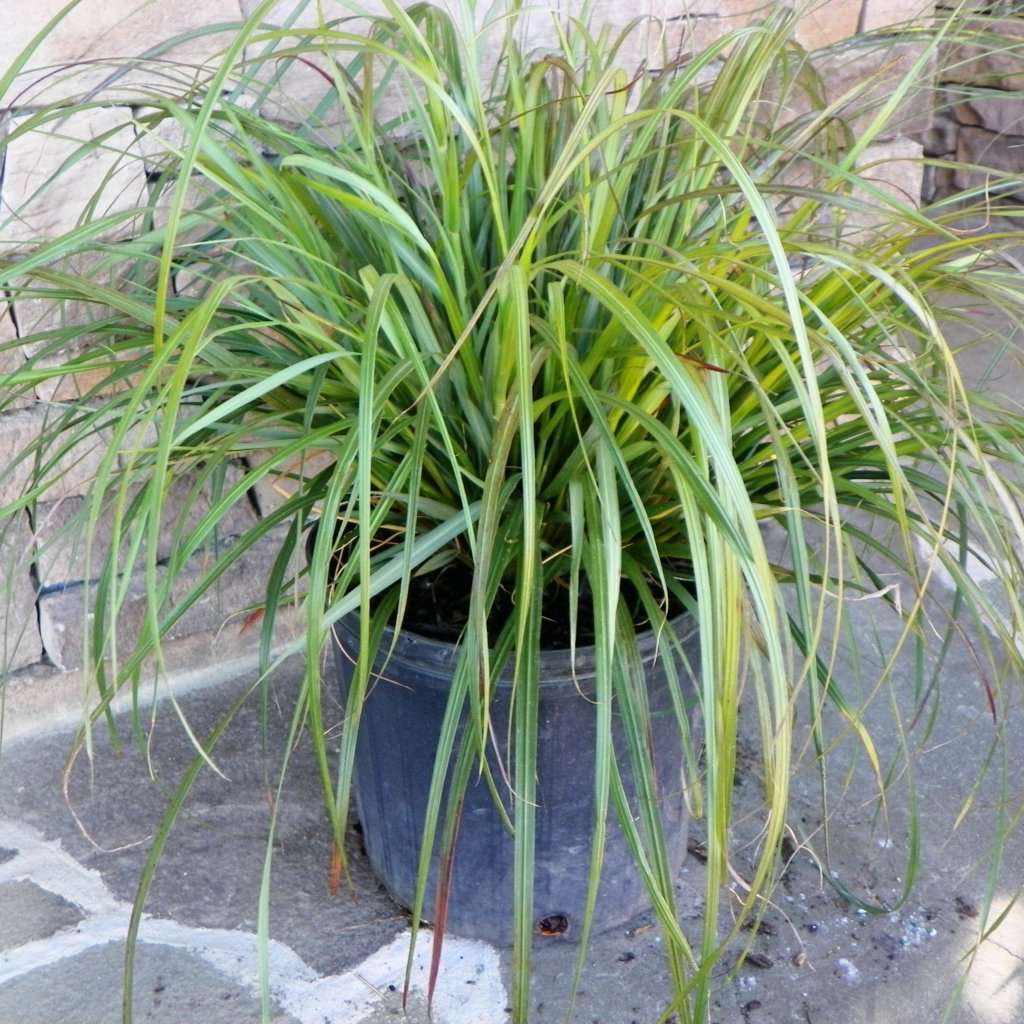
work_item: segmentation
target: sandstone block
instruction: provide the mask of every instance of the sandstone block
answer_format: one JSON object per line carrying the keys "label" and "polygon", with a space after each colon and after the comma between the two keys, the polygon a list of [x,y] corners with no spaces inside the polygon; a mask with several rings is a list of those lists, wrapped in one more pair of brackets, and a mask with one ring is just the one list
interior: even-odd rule
{"label": "sandstone block", "polygon": [[25,364],[25,352],[18,342],[18,338],[10,307],[0,302],[0,409],[9,410],[24,407],[32,403],[34,396],[33,391],[20,388],[16,390],[10,386],[7,376],[23,368]]}
{"label": "sandstone block", "polygon": [[[837,115],[847,123],[855,134],[867,129],[878,112],[912,70],[924,51],[922,44],[896,39],[892,42],[870,41],[858,38],[809,58],[820,80],[825,104],[838,104]],[[930,60],[917,74],[907,93],[877,137],[882,140],[924,132],[931,126],[934,103],[934,60]],[[807,114],[812,105],[805,95],[791,93],[786,100],[787,118]]]}
{"label": "sandstone block", "polygon": [[[66,671],[44,664],[35,664],[14,673],[4,682],[4,743],[29,738],[52,730],[73,728],[81,724],[87,711],[96,705],[96,691],[87,671]],[[241,626],[212,632],[199,633],[168,643],[161,649],[167,674],[156,689],[152,684],[152,665],[143,674],[144,684],[139,691],[139,703],[144,706],[170,692],[180,695],[193,689],[223,683],[254,669],[258,657],[259,623],[243,630]],[[302,636],[304,621],[301,611],[290,607],[279,614],[275,644],[281,646]],[[115,701],[115,710],[126,711],[130,706],[130,695],[126,689]]]}
{"label": "sandstone block", "polygon": [[884,29],[913,19],[928,13],[928,8],[919,0],[864,0],[863,12],[859,31],[867,32]]}
{"label": "sandstone block", "polygon": [[[0,255],[31,248],[34,244],[72,230],[91,207],[95,217],[128,211],[143,200],[145,186],[144,167],[133,147],[135,139],[126,108],[110,107],[76,112],[59,121],[51,121],[10,141],[7,148],[0,218]],[[130,233],[133,228],[130,218],[109,233],[112,237]],[[24,117],[12,121],[12,132],[25,123]],[[102,140],[93,149],[86,148],[97,140]]]}
{"label": "sandstone block", "polygon": [[0,415],[0,451],[5,457],[0,469],[0,508],[23,496],[29,486],[45,485],[46,497],[52,500],[86,493],[104,457],[108,440],[105,434],[96,434],[81,441],[60,455],[64,443],[58,442],[38,449],[40,465],[36,468],[34,455],[29,448],[36,442],[41,430],[51,429],[60,412],[33,407]]}
{"label": "sandstone block", "polygon": [[[87,328],[95,319],[104,315],[103,308],[93,303],[77,300],[56,300],[41,294],[34,296],[23,293],[13,303],[14,315],[25,356],[33,359],[38,368],[55,368],[86,351],[96,341]],[[75,402],[89,394],[92,390],[103,385],[109,375],[107,369],[95,369],[55,376],[36,383],[34,389],[36,397],[46,402]],[[100,258],[92,254],[69,257],[56,266],[61,272],[99,282],[106,287],[117,288],[118,283],[108,270],[101,277],[99,269]],[[48,335],[63,331],[68,337],[58,340]],[[107,390],[121,390],[126,384],[120,382]]]}
{"label": "sandstone block", "polygon": [[41,660],[41,644],[36,615],[36,588],[31,577],[31,546],[27,515],[20,512],[0,522],[0,622],[0,679],[9,672]]}
{"label": "sandstone block", "polygon": [[[922,147],[912,139],[896,139],[874,144],[866,148],[858,163],[863,178],[885,195],[890,196],[901,204],[917,207],[921,204],[923,177]],[[847,228],[868,229],[885,223],[887,209],[882,198],[862,188],[855,188],[852,197],[855,201],[866,203],[870,208],[850,211],[845,219]]]}
{"label": "sandstone block", "polygon": [[953,112],[956,119],[961,125],[977,127],[993,133],[1020,136],[1024,135],[1024,103],[1019,96],[1007,95],[995,89],[987,93],[974,94],[970,99],[955,106]]}
{"label": "sandstone block", "polygon": [[[642,0],[625,6],[618,0],[592,0],[589,9],[595,32],[607,27],[617,47],[618,61],[626,71],[642,67],[659,67],[683,52],[701,48],[732,29],[740,27],[764,10],[763,0],[692,0],[682,6],[674,0]],[[254,75],[261,82],[275,76],[273,92],[261,106],[265,115],[303,128],[330,143],[344,128],[344,118],[336,102],[331,101],[332,85],[331,62],[345,66],[352,55],[324,36],[322,56],[310,51],[305,63],[294,63],[286,69],[270,61]],[[525,53],[537,56],[560,47],[558,24],[578,8],[550,1],[526,6],[517,24],[517,38]],[[352,18],[350,9],[339,0],[325,0],[321,5],[309,5],[288,28],[284,47],[304,36],[316,40],[321,25],[343,18],[337,28],[345,32],[364,33],[371,22],[366,18]],[[478,43],[485,79],[494,71],[506,22],[497,16],[495,8],[482,4],[477,6],[475,27],[481,34]],[[412,82],[396,79],[385,95],[375,97],[382,120],[397,117],[408,105]],[[273,8],[267,22],[282,27],[296,7],[292,0],[284,0]],[[378,0],[359,5],[369,16],[386,14],[386,7]],[[442,5],[461,21],[458,0],[450,0]],[[256,0],[241,0],[246,16],[258,6]],[[261,48],[257,43],[247,49],[247,59],[254,59]],[[317,109],[327,96],[327,102],[318,113]]]}
{"label": "sandstone block", "polygon": [[[244,555],[177,622],[166,637],[171,642],[199,634],[209,634],[212,638],[209,650],[210,660],[217,661],[220,635],[230,638],[234,634],[251,635],[253,646],[258,642],[258,627],[250,624],[254,608],[263,605],[266,585],[284,529],[274,533]],[[39,604],[40,624],[44,650],[51,661],[65,671],[82,668],[84,657],[83,617],[86,596],[95,593],[88,583],[41,595]],[[130,654],[142,633],[145,622],[145,584],[143,573],[139,571],[129,585],[118,622],[117,637],[118,654],[121,659]],[[172,588],[172,602],[181,600],[211,566],[210,556],[197,555],[192,563],[178,578]],[[161,569],[161,582],[166,577]]]}
{"label": "sandstone block", "polygon": [[[113,387],[107,383],[109,375],[106,370],[91,370],[72,374],[68,373],[58,378],[38,383],[35,388],[36,396],[43,401],[61,403],[72,403],[91,395],[106,394],[125,389],[127,385],[122,381]],[[40,365],[46,364],[41,361]]]}
{"label": "sandstone block", "polygon": [[980,169],[968,168],[957,168],[955,172],[955,183],[958,188],[963,189],[987,186],[997,190],[1000,196],[1024,201],[1024,135],[1008,135],[998,134],[974,127],[961,127],[958,136],[957,160],[962,163],[980,165]]}
{"label": "sandstone block", "polygon": [[652,14],[657,21],[647,29],[650,38],[648,62],[650,67],[657,68],[685,55],[699,53],[730,32],[746,27],[764,13],[764,7],[760,0],[735,0],[719,3],[707,0],[700,3],[684,5],[684,12],[680,14],[678,5],[670,3],[658,4]]}
{"label": "sandstone block", "polygon": [[[913,139],[896,139],[874,144],[866,148],[859,158],[857,170],[872,189],[857,187],[837,193],[836,201],[823,205],[817,213],[817,221],[826,224],[841,223],[846,231],[859,231],[880,227],[891,217],[884,197],[889,196],[906,206],[920,207],[924,172],[922,147]],[[780,180],[790,187],[820,189],[825,183],[819,170],[810,166],[807,161],[797,161],[785,169]],[[801,197],[788,197],[776,206],[780,216],[784,216],[800,205]]]}
{"label": "sandstone block", "polygon": [[[322,54],[308,52],[303,62],[269,61],[256,67],[250,90],[254,99],[264,83],[273,80],[272,92],[261,103],[261,112],[266,116],[293,125],[302,125],[316,137],[329,144],[337,141],[344,115],[336,101],[328,100],[322,113],[316,113],[325,97],[333,91],[332,62],[345,67],[352,54],[328,38],[321,38]],[[297,4],[292,0],[282,0],[271,8],[263,24],[284,33],[274,48],[283,49],[317,40],[319,30],[327,26],[342,32],[363,33],[370,27],[369,18],[353,18],[352,9],[341,0],[325,0],[307,5],[298,16],[293,17]],[[368,0],[361,8],[371,15],[384,15],[387,9],[377,0]],[[246,60],[254,60],[260,56],[268,43],[258,42],[246,47]],[[260,0],[240,0],[243,16],[249,18],[258,6]]]}
{"label": "sandstone block", "polygon": [[[143,159],[147,174],[150,175],[148,200],[152,209],[154,227],[161,228],[166,225],[179,178],[180,159],[186,140],[185,129],[181,122],[170,118],[156,120],[157,111],[150,109],[137,109],[135,113],[136,147]],[[211,199],[215,194],[215,187],[205,175],[197,171],[191,175],[187,186],[183,209],[183,218],[204,205],[208,207]],[[209,235],[211,228],[210,215],[208,212],[197,225],[179,222],[176,239],[179,244],[198,240]],[[218,137],[222,139],[227,130],[222,124],[218,129]]]}
{"label": "sandstone block", "polygon": [[[303,480],[314,476],[334,463],[334,456],[327,452],[310,452],[303,458],[295,457],[283,463],[272,472],[262,478],[254,488],[261,514],[266,515],[278,508],[297,493],[301,486]],[[255,467],[266,461],[267,455],[256,452],[249,455],[249,461]]]}
{"label": "sandstone block", "polygon": [[798,42],[807,49],[812,50],[823,48],[857,34],[861,11],[861,0],[828,0],[827,3],[811,5],[799,19],[796,28],[796,37]]}
{"label": "sandstone block", "polygon": [[[63,583],[98,578],[112,542],[113,508],[108,506],[104,511],[95,531],[86,569],[86,543],[82,533],[89,510],[85,498],[71,497],[64,500],[41,502],[37,505],[35,519],[36,566],[40,585],[45,589]],[[174,531],[181,528],[185,534],[196,526],[210,508],[211,496],[208,486],[197,496],[192,494],[196,481],[196,474],[189,474],[175,481],[163,506],[163,520],[167,527],[161,533],[157,559],[164,560],[171,554]],[[230,509],[218,530],[215,543],[223,544],[241,535],[258,522],[255,510],[246,496]],[[227,475],[225,487],[230,487],[241,478],[241,470],[233,469]],[[129,493],[129,501],[138,493],[139,487],[133,486]]]}
{"label": "sandstone block", "polygon": [[1009,90],[1024,90],[1024,18],[1010,18],[973,25],[990,34],[989,41],[976,46],[959,42],[943,48],[940,58],[941,78],[946,82]]}
{"label": "sandstone block", "polygon": [[[8,105],[40,105],[83,95],[100,86],[129,59],[184,33],[217,23],[239,23],[239,0],[204,0],[196,3],[83,3],[70,13],[48,35],[6,97]],[[162,51],[147,62],[137,62],[130,72],[104,91],[123,97],[144,95],[148,88],[163,92],[186,89],[196,76],[197,66],[210,64],[230,44],[230,29],[215,34],[199,36]],[[6,68],[50,18],[65,6],[63,0],[4,0],[4,31],[0,38],[0,67]]]}
{"label": "sandstone block", "polygon": [[183,150],[187,140],[185,128],[182,122],[153,107],[140,106],[133,108],[133,126],[136,136],[136,149],[143,158],[147,171],[152,172],[158,170],[169,155],[180,154]]}

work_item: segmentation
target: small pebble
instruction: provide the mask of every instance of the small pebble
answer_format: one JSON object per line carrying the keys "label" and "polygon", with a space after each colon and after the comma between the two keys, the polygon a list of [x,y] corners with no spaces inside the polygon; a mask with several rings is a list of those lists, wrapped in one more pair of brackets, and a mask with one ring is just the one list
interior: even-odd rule
{"label": "small pebble", "polygon": [[837,961],[837,967],[839,972],[844,979],[851,983],[857,982],[860,977],[860,971],[851,961],[846,958],[839,958]]}

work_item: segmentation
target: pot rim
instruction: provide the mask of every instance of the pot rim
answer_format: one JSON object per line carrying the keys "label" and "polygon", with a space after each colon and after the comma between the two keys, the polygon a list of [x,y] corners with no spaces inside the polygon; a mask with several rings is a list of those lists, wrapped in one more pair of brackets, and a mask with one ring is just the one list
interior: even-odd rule
{"label": "pot rim", "polygon": [[[376,661],[370,678],[388,681],[390,667],[411,667],[420,677],[427,675],[439,681],[449,682],[458,658],[459,645],[423,636],[403,627],[385,665],[381,668]],[[543,687],[577,683],[594,678],[594,644],[575,648],[575,663],[568,647],[540,651],[541,677],[538,684]],[[354,662],[350,648],[358,645],[358,613],[353,612],[330,626],[333,641],[344,657]],[[668,642],[660,642],[656,630],[648,629],[638,634],[637,638],[641,659],[644,664],[651,664],[672,650]],[[685,611],[666,622],[675,632],[680,647],[698,632],[697,622],[691,612]],[[512,687],[515,666],[507,665],[492,681],[501,688]],[[393,627],[387,626],[382,633],[380,649],[386,653],[395,634]]]}

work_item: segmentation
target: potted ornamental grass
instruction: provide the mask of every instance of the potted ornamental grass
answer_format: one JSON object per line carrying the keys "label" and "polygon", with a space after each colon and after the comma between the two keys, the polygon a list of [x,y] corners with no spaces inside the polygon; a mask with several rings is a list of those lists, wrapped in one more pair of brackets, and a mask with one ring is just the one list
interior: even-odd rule
{"label": "potted ornamental grass", "polygon": [[[1021,416],[965,386],[939,314],[968,301],[1022,314],[1015,207],[1001,200],[999,176],[928,209],[891,187],[871,148],[927,91],[936,53],[963,28],[955,19],[916,26],[911,57],[884,91],[870,78],[837,97],[793,37],[794,14],[781,8],[695,53],[666,53],[659,70],[629,68],[628,40],[574,19],[552,22],[548,44],[523,46],[529,12],[386,5],[386,16],[271,25],[269,0],[228,35],[218,63],[137,86],[139,66],[112,70],[106,89],[135,90],[130,123],[149,160],[145,195],[89,205],[72,231],[0,258],[0,289],[8,298],[74,306],[79,318],[19,339],[33,354],[1,380],[3,407],[48,381],[77,380],[79,397],[52,402],[44,434],[5,457],[4,473],[24,475],[23,496],[0,511],[11,518],[48,496],[76,446],[101,437],[104,455],[77,521],[98,583],[82,592],[94,702],[86,732],[163,668],[163,638],[251,548],[273,542],[277,554],[251,631],[267,679],[282,656],[274,624],[301,608],[306,674],[294,701],[294,733],[309,732],[338,858],[355,808],[373,865],[394,894],[437,935],[471,928],[467,909],[488,899],[484,935],[513,947],[513,1018],[527,1020],[531,949],[538,931],[579,940],[581,971],[590,934],[650,906],[660,927],[673,985],[665,1013],[706,1020],[713,966],[778,880],[798,708],[809,708],[822,764],[826,714],[862,746],[885,793],[889,762],[833,669],[845,597],[870,596],[905,623],[904,640],[958,627],[927,612],[928,588],[939,571],[955,582],[957,615],[987,628],[993,657],[1018,662]],[[720,905],[729,872],[740,704],[756,719],[765,800],[755,868],[727,926]],[[703,939],[692,945],[680,927],[674,885],[692,814],[706,824],[707,874]],[[136,929],[155,862],[195,774],[216,757],[216,735],[196,738],[197,760],[170,807],[140,887]],[[226,543],[224,524],[257,486],[288,483],[269,513]],[[103,102],[95,89],[74,103],[44,104],[9,129],[7,143]],[[322,98],[297,122],[276,108],[275,89],[295,74],[320,83]],[[166,497],[184,479],[213,496],[200,516],[168,520]],[[144,579],[146,618],[124,642],[125,580]],[[324,708],[340,680],[345,717],[337,756],[324,730]],[[82,146],[61,172],[119,138],[113,130]],[[0,82],[4,94],[32,62],[32,46]],[[970,558],[985,562],[1000,593],[968,572]],[[112,541],[94,557],[91,539],[103,521]]]}

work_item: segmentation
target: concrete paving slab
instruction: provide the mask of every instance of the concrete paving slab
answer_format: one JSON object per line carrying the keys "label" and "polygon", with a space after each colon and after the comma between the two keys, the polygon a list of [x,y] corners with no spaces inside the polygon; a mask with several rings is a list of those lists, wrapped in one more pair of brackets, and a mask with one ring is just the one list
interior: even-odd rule
{"label": "concrete paving slab", "polygon": [[30,941],[46,939],[63,929],[79,923],[83,916],[75,906],[59,895],[49,892],[27,880],[17,880],[0,884],[0,951],[20,946]]}
{"label": "concrete paving slab", "polygon": [[[120,978],[124,967],[124,943],[108,943],[21,976],[0,987],[0,1023],[9,1024],[120,1024],[122,1017]],[[197,955],[168,947],[143,945],[136,959],[134,1020],[148,1024],[247,1024],[261,1021],[260,1001],[240,986],[227,984],[223,975]],[[294,1018],[276,1008],[270,1018],[272,1024],[299,1024]]]}

